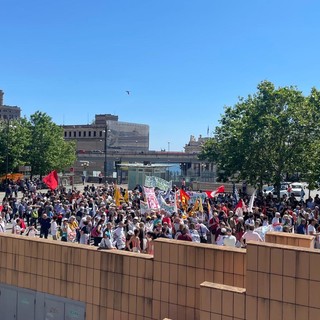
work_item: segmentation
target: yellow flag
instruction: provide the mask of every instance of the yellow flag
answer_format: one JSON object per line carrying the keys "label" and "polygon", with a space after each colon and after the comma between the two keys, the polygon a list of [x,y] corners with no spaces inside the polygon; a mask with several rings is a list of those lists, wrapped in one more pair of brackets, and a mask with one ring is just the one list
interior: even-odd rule
{"label": "yellow flag", "polygon": [[124,200],[127,204],[129,202],[129,198],[128,189],[126,189],[124,197]]}
{"label": "yellow flag", "polygon": [[120,189],[117,187],[115,187],[114,195],[115,203],[117,206],[120,206],[120,200],[121,196],[120,193]]}
{"label": "yellow flag", "polygon": [[199,206],[198,210],[202,213],[203,213],[203,206],[202,199],[200,196],[199,201]]}
{"label": "yellow flag", "polygon": [[193,211],[195,212],[199,210],[199,202],[198,198],[195,202],[193,207],[192,210]]}
{"label": "yellow flag", "polygon": [[191,217],[194,216],[196,211],[199,210],[199,202],[200,201],[196,200],[193,206],[189,212],[188,214],[190,218]]}

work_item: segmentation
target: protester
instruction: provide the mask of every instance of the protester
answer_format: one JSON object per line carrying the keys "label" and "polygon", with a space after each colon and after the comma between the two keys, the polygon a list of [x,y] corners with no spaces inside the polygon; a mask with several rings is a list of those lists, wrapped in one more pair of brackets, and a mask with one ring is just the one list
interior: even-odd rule
{"label": "protester", "polygon": [[[49,238],[49,230],[53,239],[58,239],[60,233],[61,241],[78,242],[82,244],[98,246],[103,240],[101,247],[115,248],[119,250],[128,250],[143,253],[154,254],[154,239],[159,238],[174,239],[229,246],[245,246],[248,240],[263,241],[265,232],[269,230],[313,235],[318,241],[319,211],[320,200],[319,195],[314,199],[310,196],[305,202],[303,199],[299,201],[292,195],[276,201],[271,194],[258,194],[254,200],[252,208],[248,209],[250,197],[242,192],[236,202],[233,194],[219,193],[212,197],[205,196],[201,201],[203,205],[199,206],[199,200],[183,204],[177,195],[179,191],[177,186],[166,192],[166,207],[145,209],[141,205],[145,198],[142,186],[130,191],[120,190],[120,203],[116,200],[115,195],[116,186],[112,184],[84,186],[83,191],[72,189],[59,188],[54,191],[39,192],[35,182],[25,181],[22,193],[17,190],[17,198],[12,185],[9,189],[1,204],[0,233],[7,223],[11,221],[13,225],[12,232],[19,235],[27,235],[28,231],[40,229],[40,237]],[[193,197],[196,193],[202,198],[204,193],[198,192],[193,192]],[[24,222],[32,228],[26,228]],[[161,193],[157,191],[156,197]],[[124,199],[126,193],[128,198]]]}

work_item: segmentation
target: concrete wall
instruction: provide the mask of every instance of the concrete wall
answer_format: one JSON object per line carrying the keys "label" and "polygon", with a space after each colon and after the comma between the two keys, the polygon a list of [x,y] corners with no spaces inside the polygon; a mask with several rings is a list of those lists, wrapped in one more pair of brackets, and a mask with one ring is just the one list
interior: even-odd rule
{"label": "concrete wall", "polygon": [[248,244],[247,269],[247,280],[246,317],[247,320],[261,319],[272,320],[318,319],[320,312],[320,302],[318,293],[320,292],[320,275],[319,271],[320,263],[320,251],[318,250],[294,247],[267,243],[263,244],[253,243]]}
{"label": "concrete wall", "polygon": [[86,303],[87,320],[106,319],[162,319],[166,317],[173,319],[200,319],[200,283],[207,281],[239,286],[245,286],[245,249],[231,249],[209,245],[203,245],[171,240],[155,240],[155,256],[118,251],[99,251],[93,247],[50,240],[33,239],[9,234],[0,234],[0,240],[1,261],[0,268],[0,282],[6,284],[43,292],[79,301]]}
{"label": "concrete wall", "polygon": [[194,319],[227,320],[236,319],[241,320],[318,319],[320,312],[320,301],[317,296],[320,289],[320,250],[268,243],[249,242],[246,250],[205,244],[198,244],[180,241],[161,239],[155,241],[155,256],[118,251],[99,251],[93,247],[50,240],[33,239],[9,234],[0,234],[0,283],[16,286],[84,302],[86,306],[86,320],[107,319],[169,319],[178,320]]}
{"label": "concrete wall", "polygon": [[245,256],[246,250],[240,249],[223,247],[207,244],[200,244],[171,240],[160,239],[155,242],[153,289],[153,313],[154,319],[162,319],[166,317],[173,319],[189,319],[191,320],[200,318],[200,284],[205,281],[233,286],[245,287],[245,281],[246,263]]}
{"label": "concrete wall", "polygon": [[314,236],[295,234],[291,233],[275,232],[267,232],[265,236],[265,241],[269,243],[272,243],[281,244],[299,247],[303,247],[313,249],[315,244],[315,240]]}

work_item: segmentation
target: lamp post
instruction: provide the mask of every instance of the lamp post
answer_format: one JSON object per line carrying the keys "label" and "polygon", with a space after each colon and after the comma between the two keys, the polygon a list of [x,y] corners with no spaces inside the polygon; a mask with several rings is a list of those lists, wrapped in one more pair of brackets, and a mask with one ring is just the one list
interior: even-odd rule
{"label": "lamp post", "polygon": [[105,185],[107,185],[107,150],[108,144],[107,146],[108,136],[108,132],[110,132],[110,130],[108,128],[108,124],[106,121],[106,126],[104,132],[105,133],[104,140],[105,140],[104,143],[104,171],[105,181]]}
{"label": "lamp post", "polygon": [[9,117],[7,123],[7,127],[6,144],[6,180],[5,180],[7,185],[8,182],[8,178],[9,166],[9,133],[10,123],[10,119]]}
{"label": "lamp post", "polygon": [[15,126],[10,126],[10,119],[8,116],[7,123],[6,141],[6,183],[8,183],[9,165],[9,153],[10,135],[10,127],[15,128],[17,127]]}

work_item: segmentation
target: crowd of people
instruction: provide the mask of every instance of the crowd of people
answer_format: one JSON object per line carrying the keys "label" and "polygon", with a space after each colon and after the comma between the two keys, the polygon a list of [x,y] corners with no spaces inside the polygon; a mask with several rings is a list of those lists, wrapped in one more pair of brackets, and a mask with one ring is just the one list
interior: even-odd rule
{"label": "crowd of people", "polygon": [[[116,185],[86,185],[83,191],[60,188],[54,191],[50,190],[39,191],[34,181],[26,180],[21,185],[11,182],[6,189],[5,195],[0,206],[0,232],[11,232],[18,235],[45,238],[52,237],[53,240],[68,242],[77,242],[81,244],[96,246],[100,249],[121,250],[144,253],[153,254],[153,241],[157,238],[164,238],[236,247],[245,247],[247,240],[264,241],[264,234],[270,230],[313,235],[316,239],[316,244],[318,248],[320,198],[318,194],[314,199],[310,197],[305,201],[296,199],[293,195],[279,199],[275,199],[272,194],[259,193],[254,200],[252,209],[248,209],[250,200],[250,196],[239,190],[239,196],[243,204],[239,207],[238,200],[233,193],[221,193],[211,198],[206,197],[201,205],[195,209],[195,203],[186,203],[179,200],[179,188],[174,186],[165,200],[169,203],[176,202],[176,211],[170,212],[164,208],[156,210],[141,210],[140,202],[145,200],[143,188],[139,186],[130,191],[120,188],[121,200],[119,204],[115,198]],[[11,230],[6,229],[9,222],[12,226]]]}

